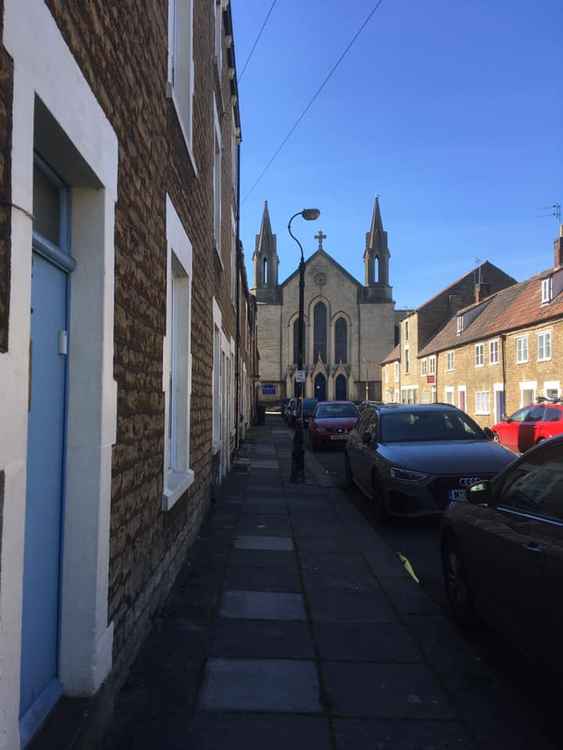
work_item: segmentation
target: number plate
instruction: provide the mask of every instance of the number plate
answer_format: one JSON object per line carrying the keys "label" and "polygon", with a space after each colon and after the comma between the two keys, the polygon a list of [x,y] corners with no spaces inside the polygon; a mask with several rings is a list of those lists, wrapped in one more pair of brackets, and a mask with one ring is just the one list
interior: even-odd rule
{"label": "number plate", "polygon": [[466,490],[462,489],[452,489],[448,491],[448,500],[451,502],[466,500]]}

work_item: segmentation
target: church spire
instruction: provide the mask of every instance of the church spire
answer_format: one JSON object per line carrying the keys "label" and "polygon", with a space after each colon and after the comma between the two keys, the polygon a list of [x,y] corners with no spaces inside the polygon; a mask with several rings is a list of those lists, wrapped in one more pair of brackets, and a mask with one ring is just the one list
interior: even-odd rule
{"label": "church spire", "polygon": [[370,229],[369,233],[368,247],[373,247],[379,235],[384,234],[384,232],[379,203],[379,196],[376,196],[373,209]]}
{"label": "church spire", "polygon": [[388,247],[387,233],[383,227],[379,200],[379,196],[376,196],[373,208],[370,228],[366,235],[366,247],[364,252],[365,282],[366,286],[378,289],[383,302],[391,299],[391,288],[389,284],[389,263],[390,255]]}
{"label": "church spire", "polygon": [[277,253],[277,239],[275,234],[273,234],[271,224],[268,206],[268,202],[265,200],[259,233],[256,235],[255,246],[255,250],[253,255],[254,269],[254,287],[257,290],[274,289],[278,286],[278,273],[279,259]]}

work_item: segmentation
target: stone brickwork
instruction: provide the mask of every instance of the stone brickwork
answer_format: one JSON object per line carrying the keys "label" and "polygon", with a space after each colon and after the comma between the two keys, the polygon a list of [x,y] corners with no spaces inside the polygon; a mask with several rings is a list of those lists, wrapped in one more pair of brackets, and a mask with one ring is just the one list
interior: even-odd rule
{"label": "stone brickwork", "polygon": [[[0,352],[6,352],[8,348],[8,336],[10,293],[10,249],[11,227],[11,161],[12,127],[13,68],[11,59],[3,47],[0,47]],[[4,1],[0,0],[0,37],[3,33]]]}

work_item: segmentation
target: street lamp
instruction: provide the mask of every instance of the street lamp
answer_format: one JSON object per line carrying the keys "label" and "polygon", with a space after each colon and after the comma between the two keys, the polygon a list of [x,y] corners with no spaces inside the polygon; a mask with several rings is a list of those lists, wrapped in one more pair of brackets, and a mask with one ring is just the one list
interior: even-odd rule
{"label": "street lamp", "polygon": [[292,221],[299,216],[308,221],[319,219],[320,211],[315,208],[309,208],[295,213],[288,222],[288,232],[298,245],[300,252],[299,277],[299,306],[298,329],[298,363],[299,380],[297,381],[296,396],[298,398],[297,413],[301,417],[296,420],[292,457],[291,481],[297,483],[303,483],[305,478],[303,415],[303,399],[304,381],[300,381],[303,377],[304,357],[304,305],[305,265],[303,248],[297,237],[292,233],[291,228]]}

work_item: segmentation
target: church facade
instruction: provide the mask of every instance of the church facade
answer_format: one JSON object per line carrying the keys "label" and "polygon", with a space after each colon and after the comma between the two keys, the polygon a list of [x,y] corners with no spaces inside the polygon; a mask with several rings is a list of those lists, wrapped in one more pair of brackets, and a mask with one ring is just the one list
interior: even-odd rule
{"label": "church facade", "polygon": [[[394,345],[396,326],[403,313],[396,311],[389,279],[389,253],[387,235],[383,227],[379,203],[376,199],[364,251],[365,279],[363,285],[329,255],[322,245],[326,235],[317,232],[318,248],[305,262],[305,397],[321,399],[381,399],[381,361]],[[299,274],[297,269],[281,284],[278,279],[279,261],[276,236],[272,230],[268,206],[266,201],[253,257],[254,273],[254,291],[257,301],[257,331],[260,360],[260,383],[259,400],[272,403],[294,395],[298,356],[298,328]]]}

